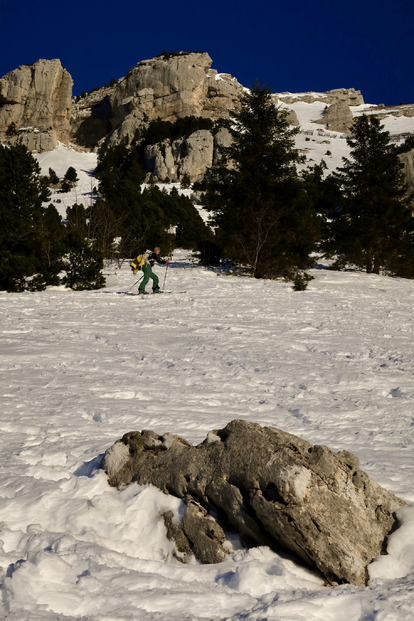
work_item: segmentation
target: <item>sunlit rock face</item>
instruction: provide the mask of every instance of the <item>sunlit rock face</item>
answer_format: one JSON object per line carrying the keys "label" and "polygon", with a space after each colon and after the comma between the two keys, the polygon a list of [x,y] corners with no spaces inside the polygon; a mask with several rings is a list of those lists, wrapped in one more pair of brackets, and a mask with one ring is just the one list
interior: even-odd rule
{"label": "sunlit rock face", "polygon": [[163,491],[184,498],[190,513],[182,522],[182,530],[196,556],[205,562],[219,562],[227,553],[224,533],[227,526],[237,529],[246,545],[267,545],[276,550],[283,549],[292,552],[300,561],[318,569],[330,585],[346,582],[359,586],[367,584],[367,565],[382,553],[387,535],[395,525],[395,511],[405,503],[382,488],[360,469],[358,457],[346,451],[336,453],[275,428],[265,427],[242,420],[234,420],[223,429],[210,432],[203,443],[193,446],[180,437],[169,434],[161,436],[151,431],[132,432],[125,435],[106,452],[102,465],[111,486],[124,486],[134,482],[154,485]]}
{"label": "sunlit rock face", "polygon": [[74,104],[72,114],[72,136],[74,141],[86,147],[93,148],[104,137],[111,144],[118,144],[124,140],[132,140],[137,131],[148,125],[152,120],[160,119],[173,122],[180,118],[191,116],[209,118],[213,120],[228,118],[231,111],[239,107],[243,88],[236,79],[227,74],[220,74],[211,68],[212,60],[207,53],[184,53],[180,54],[165,54],[153,59],[140,62],[113,86],[94,91]]}
{"label": "sunlit rock face", "polygon": [[73,82],[71,76],[62,66],[60,60],[40,60],[32,65],[24,65],[4,76],[0,81],[0,139],[10,144],[24,144],[29,150],[46,151],[54,149],[60,141],[67,145],[69,141]]}

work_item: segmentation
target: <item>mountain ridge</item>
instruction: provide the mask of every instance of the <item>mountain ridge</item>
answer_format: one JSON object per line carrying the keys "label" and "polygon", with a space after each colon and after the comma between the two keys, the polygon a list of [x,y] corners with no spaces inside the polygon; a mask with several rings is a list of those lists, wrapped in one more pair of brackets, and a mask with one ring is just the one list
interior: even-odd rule
{"label": "mountain ridge", "polygon": [[[211,57],[206,52],[189,52],[177,54],[163,54],[154,58],[141,61],[124,76],[108,85],[93,90],[83,96],[72,97],[73,79],[63,67],[59,59],[38,61],[32,65],[23,65],[0,79],[0,141],[6,144],[24,144],[31,151],[40,153],[52,151],[59,143],[79,150],[96,151],[105,142],[113,146],[125,141],[129,143],[155,119],[173,122],[187,116],[205,117],[213,121],[229,118],[231,113],[239,108],[241,99],[246,89],[234,76],[213,70]],[[293,93],[285,92],[273,94],[275,103],[287,111],[289,124],[299,127],[296,146],[306,156],[306,166],[324,161],[329,171],[336,169],[341,158],[348,155],[345,137],[349,134],[354,118],[362,113],[378,115],[393,141],[400,142],[414,134],[414,104],[387,107],[382,105],[366,104],[361,93],[353,88],[338,88],[322,93],[313,92]],[[149,176],[157,182],[181,182],[184,177],[192,182],[200,179],[217,158],[219,146],[228,144],[229,137],[224,130],[216,136],[203,130],[178,141],[166,141],[151,147],[146,155]],[[414,152],[405,157],[407,175],[412,186],[414,173]]]}

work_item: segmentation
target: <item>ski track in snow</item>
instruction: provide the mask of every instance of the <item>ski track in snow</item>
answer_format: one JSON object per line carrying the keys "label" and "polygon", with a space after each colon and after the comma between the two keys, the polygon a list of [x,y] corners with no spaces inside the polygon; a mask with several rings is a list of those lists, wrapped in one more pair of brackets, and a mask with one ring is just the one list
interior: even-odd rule
{"label": "ski track in snow", "polygon": [[[195,562],[185,566],[174,560],[160,513],[168,508],[179,514],[181,502],[150,487],[132,485],[121,491],[110,488],[99,466],[102,453],[127,431],[147,429],[175,433],[196,444],[212,429],[224,427],[231,419],[240,418],[282,429],[335,450],[349,449],[360,458],[362,468],[383,486],[412,503],[414,499],[413,419],[414,389],[413,318],[414,282],[352,272],[342,273],[316,269],[306,292],[294,292],[288,283],[227,276],[192,264],[184,251],[176,251],[168,272],[167,289],[187,292],[144,298],[125,294],[133,282],[129,267],[107,269],[107,287],[101,291],[75,292],[56,287],[40,293],[0,294],[1,324],[1,369],[0,552],[2,579],[1,619],[82,620],[177,619],[397,620],[410,618],[414,603],[414,514],[411,506],[401,512],[402,527],[390,538],[389,554],[372,564],[371,585],[364,590],[349,586],[325,588],[319,575],[266,548],[243,550],[234,540],[234,553],[220,565],[203,566]],[[164,271],[157,268],[163,283]]]}

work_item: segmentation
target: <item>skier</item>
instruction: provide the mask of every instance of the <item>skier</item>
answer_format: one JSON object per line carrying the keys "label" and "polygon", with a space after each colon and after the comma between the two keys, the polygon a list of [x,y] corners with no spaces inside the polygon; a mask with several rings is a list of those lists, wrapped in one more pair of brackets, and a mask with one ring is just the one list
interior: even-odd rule
{"label": "skier", "polygon": [[152,287],[153,293],[160,293],[159,280],[158,276],[152,271],[152,268],[156,262],[160,264],[166,264],[167,261],[159,257],[160,251],[160,247],[156,246],[153,251],[147,250],[144,255],[145,259],[145,264],[141,267],[144,274],[144,277],[139,286],[138,293],[142,295],[147,295],[148,293],[144,290],[149,280],[152,279],[153,283]]}

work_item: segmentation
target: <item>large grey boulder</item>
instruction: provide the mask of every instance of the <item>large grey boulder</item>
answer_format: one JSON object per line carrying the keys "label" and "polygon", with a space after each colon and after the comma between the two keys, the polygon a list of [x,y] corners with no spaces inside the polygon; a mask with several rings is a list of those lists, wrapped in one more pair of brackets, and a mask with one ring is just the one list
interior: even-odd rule
{"label": "large grey boulder", "polygon": [[[229,526],[238,530],[243,541],[252,545],[267,545],[276,550],[281,548],[292,552],[305,563],[320,570],[330,584],[347,582],[360,586],[367,584],[367,565],[383,552],[387,535],[395,525],[395,511],[405,503],[382,488],[360,469],[357,456],[345,451],[335,454],[327,447],[315,445],[278,429],[235,419],[222,430],[210,432],[203,443],[193,446],[180,437],[168,434],[162,436],[150,431],[127,433],[106,452],[102,464],[111,486],[124,486],[134,482],[154,485],[163,491],[185,499],[191,511],[187,526],[183,518],[183,531],[197,557],[211,563],[221,560],[228,551],[220,529],[206,527],[206,517],[212,526],[212,516],[205,513],[212,510],[223,527]],[[196,533],[209,542],[208,550],[197,540]]]}
{"label": "large grey boulder", "polygon": [[23,144],[30,150],[44,151],[53,150],[59,141],[66,144],[69,142],[72,88],[73,82],[69,73],[63,69],[60,60],[40,60],[32,65],[24,65],[6,75],[0,79],[0,139],[12,145]]}

